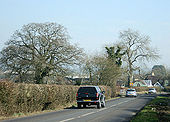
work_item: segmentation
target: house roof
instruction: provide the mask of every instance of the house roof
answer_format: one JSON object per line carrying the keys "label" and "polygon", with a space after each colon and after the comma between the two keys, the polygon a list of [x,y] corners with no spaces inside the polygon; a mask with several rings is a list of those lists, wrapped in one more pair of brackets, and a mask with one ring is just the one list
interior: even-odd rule
{"label": "house roof", "polygon": [[134,83],[133,86],[147,86],[144,82],[138,81]]}
{"label": "house roof", "polygon": [[139,80],[135,82],[134,85],[135,86],[139,86],[137,85],[150,87],[152,86],[152,81],[150,80]]}

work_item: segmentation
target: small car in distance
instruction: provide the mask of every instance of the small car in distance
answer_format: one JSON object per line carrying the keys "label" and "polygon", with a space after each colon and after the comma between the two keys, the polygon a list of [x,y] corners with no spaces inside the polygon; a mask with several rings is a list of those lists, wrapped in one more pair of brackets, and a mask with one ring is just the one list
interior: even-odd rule
{"label": "small car in distance", "polygon": [[124,89],[120,89],[119,97],[120,96],[121,97],[126,96],[126,90]]}
{"label": "small car in distance", "polygon": [[137,97],[137,95],[136,90],[131,88],[132,89],[127,89],[126,93],[126,97]]}
{"label": "small car in distance", "polygon": [[149,89],[148,93],[151,94],[156,94],[156,92],[157,92],[155,88],[149,88]]}
{"label": "small car in distance", "polygon": [[97,105],[97,108],[100,109],[101,107],[105,107],[105,94],[104,96],[105,91],[103,91],[97,86],[83,86],[79,88],[76,96],[77,102],[78,109],[79,107],[80,109],[83,104],[83,107],[86,107],[86,105],[90,106],[91,105]]}

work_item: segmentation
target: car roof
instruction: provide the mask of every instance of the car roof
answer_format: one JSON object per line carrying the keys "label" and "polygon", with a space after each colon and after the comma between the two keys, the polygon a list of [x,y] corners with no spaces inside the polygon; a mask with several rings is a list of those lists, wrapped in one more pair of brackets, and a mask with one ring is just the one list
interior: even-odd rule
{"label": "car roof", "polygon": [[83,87],[100,87],[98,86],[80,86]]}
{"label": "car roof", "polygon": [[88,87],[97,88],[101,88],[98,86],[82,86],[79,88],[83,88],[81,87],[85,88],[87,87],[90,88]]}
{"label": "car roof", "polygon": [[126,89],[129,90],[136,90],[133,88],[128,88],[130,89]]}
{"label": "car roof", "polygon": [[149,90],[155,90],[155,88],[149,88]]}

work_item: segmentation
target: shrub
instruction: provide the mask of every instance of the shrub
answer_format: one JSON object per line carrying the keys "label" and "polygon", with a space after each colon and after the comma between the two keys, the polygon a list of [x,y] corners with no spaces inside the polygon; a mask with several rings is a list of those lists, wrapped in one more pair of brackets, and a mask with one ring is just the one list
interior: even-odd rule
{"label": "shrub", "polygon": [[[0,84],[0,116],[7,116],[12,115],[16,113],[25,113],[30,112],[41,111],[45,110],[54,109],[59,106],[67,105],[68,103],[72,103],[76,101],[76,95],[77,91],[80,86],[66,85],[56,85],[36,84],[18,84],[11,82],[1,81]],[[105,96],[106,94],[106,98],[110,98],[111,96],[111,87],[101,86],[102,89],[106,91]]]}
{"label": "shrub", "polygon": [[166,86],[164,90],[166,92],[170,92],[170,86]]}

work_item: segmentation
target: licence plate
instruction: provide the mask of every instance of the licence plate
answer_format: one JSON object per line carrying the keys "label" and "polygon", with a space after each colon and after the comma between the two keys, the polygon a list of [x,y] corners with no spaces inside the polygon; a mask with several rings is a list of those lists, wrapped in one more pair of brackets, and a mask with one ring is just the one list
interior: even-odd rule
{"label": "licence plate", "polygon": [[92,101],[89,99],[85,100],[83,101]]}

